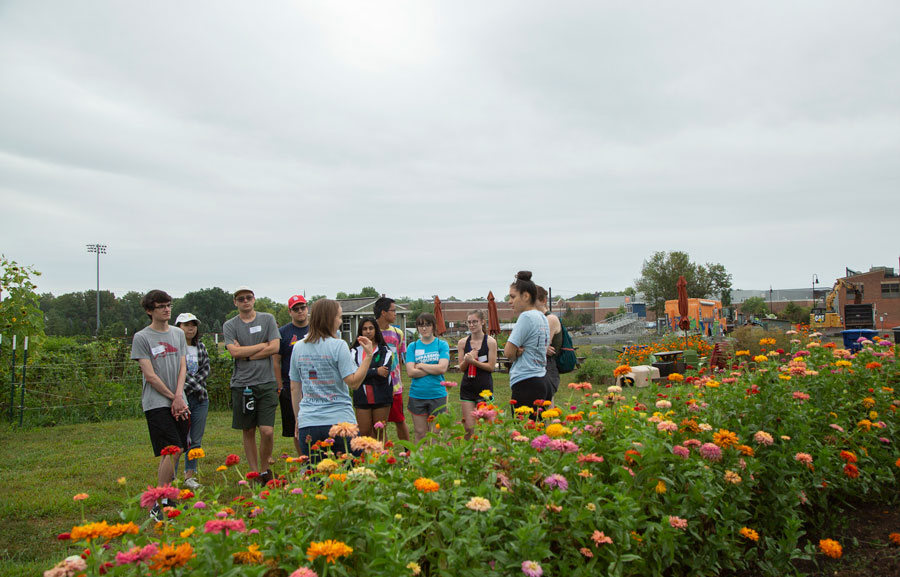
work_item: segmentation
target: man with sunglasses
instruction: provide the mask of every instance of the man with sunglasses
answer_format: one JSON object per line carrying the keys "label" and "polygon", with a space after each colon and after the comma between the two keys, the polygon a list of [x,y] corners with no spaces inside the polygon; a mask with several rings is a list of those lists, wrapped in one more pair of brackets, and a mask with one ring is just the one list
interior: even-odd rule
{"label": "man with sunglasses", "polygon": [[292,400],[289,374],[291,357],[294,344],[305,337],[309,329],[309,316],[308,303],[303,295],[295,295],[289,298],[288,304],[291,322],[279,328],[281,339],[278,353],[273,356],[273,367],[276,377],[282,421],[282,436],[292,438],[299,457],[302,453],[299,440],[295,434],[297,425],[294,414],[295,410]]}
{"label": "man with sunglasses", "polygon": [[[273,478],[268,463],[273,450],[275,413],[278,406],[277,382],[270,357],[279,351],[280,336],[274,316],[268,313],[254,311],[255,295],[249,287],[242,286],[234,291],[234,302],[240,314],[224,322],[223,329],[225,345],[234,360],[231,384],[233,416],[232,428],[242,430],[244,451],[250,470],[261,472],[257,482],[264,484]],[[257,450],[256,435],[259,428],[259,445]]]}

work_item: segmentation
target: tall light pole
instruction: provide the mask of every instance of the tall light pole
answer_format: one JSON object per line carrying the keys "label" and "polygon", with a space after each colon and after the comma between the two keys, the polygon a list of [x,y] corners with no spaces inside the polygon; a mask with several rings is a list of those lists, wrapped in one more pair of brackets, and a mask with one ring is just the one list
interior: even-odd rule
{"label": "tall light pole", "polygon": [[816,308],[816,302],[815,287],[819,282],[819,278],[818,280],[817,274],[814,273],[812,279],[812,308]]}
{"label": "tall light pole", "polygon": [[97,278],[96,301],[96,328],[95,337],[99,337],[100,321],[100,310],[99,279],[99,260],[100,254],[106,254],[107,245],[99,244],[88,244],[86,247],[88,253],[96,253],[97,257],[96,266]]}

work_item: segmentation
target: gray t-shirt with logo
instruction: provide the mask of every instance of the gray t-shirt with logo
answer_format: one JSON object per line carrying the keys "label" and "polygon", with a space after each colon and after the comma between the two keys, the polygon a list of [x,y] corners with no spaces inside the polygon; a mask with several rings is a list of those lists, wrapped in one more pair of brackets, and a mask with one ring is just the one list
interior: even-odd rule
{"label": "gray t-shirt with logo", "polygon": [[[148,326],[135,334],[133,339],[131,355],[131,360],[149,359],[155,373],[172,392],[176,392],[178,375],[182,359],[186,353],[186,340],[183,332],[179,327],[169,326],[166,332],[157,331]],[[143,377],[142,398],[142,408],[145,412],[154,409],[171,407],[172,401],[158,392]]]}
{"label": "gray t-shirt with logo", "polygon": [[[268,313],[257,312],[254,320],[248,323],[243,322],[239,315],[227,320],[223,326],[225,345],[234,344],[235,339],[240,346],[250,346],[275,340],[280,340],[280,333],[274,316]],[[242,388],[246,386],[253,386],[265,383],[275,382],[272,360],[268,358],[256,360],[244,359],[234,359],[234,366],[232,378],[230,384],[231,388]]]}

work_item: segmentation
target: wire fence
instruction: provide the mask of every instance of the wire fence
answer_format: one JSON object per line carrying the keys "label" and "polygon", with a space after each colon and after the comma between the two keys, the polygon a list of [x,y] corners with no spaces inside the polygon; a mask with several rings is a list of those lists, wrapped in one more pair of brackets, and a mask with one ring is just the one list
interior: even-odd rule
{"label": "wire fence", "polygon": [[[120,338],[79,343],[71,339],[46,339],[39,345],[26,348],[24,340],[12,348],[12,339],[2,338],[0,342],[0,418],[15,427],[49,426],[142,417],[141,396],[143,381],[138,363],[130,359],[131,340]],[[227,409],[230,403],[229,381],[233,364],[227,353],[221,352],[212,338],[207,346],[210,356],[211,372],[207,382],[211,409]]]}

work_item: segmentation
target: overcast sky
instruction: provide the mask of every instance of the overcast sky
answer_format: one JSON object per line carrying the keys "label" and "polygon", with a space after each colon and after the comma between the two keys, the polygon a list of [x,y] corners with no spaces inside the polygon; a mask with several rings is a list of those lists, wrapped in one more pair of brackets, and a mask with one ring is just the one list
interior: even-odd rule
{"label": "overcast sky", "polygon": [[37,290],[57,294],[95,288],[95,257],[84,250],[89,242],[109,245],[100,267],[101,288],[117,293],[163,288],[176,296],[204,287],[249,284],[261,295],[284,301],[293,292],[333,295],[371,286],[390,295],[471,297],[503,294],[517,269],[526,269],[561,296],[630,286],[653,251],[683,250],[696,262],[721,262],[734,276],[735,289],[810,287],[814,273],[828,287],[846,268],[897,267],[900,254],[900,6],[899,2],[535,2],[523,1],[371,2],[125,2],[5,0],[0,12],[0,253],[43,272]]}

